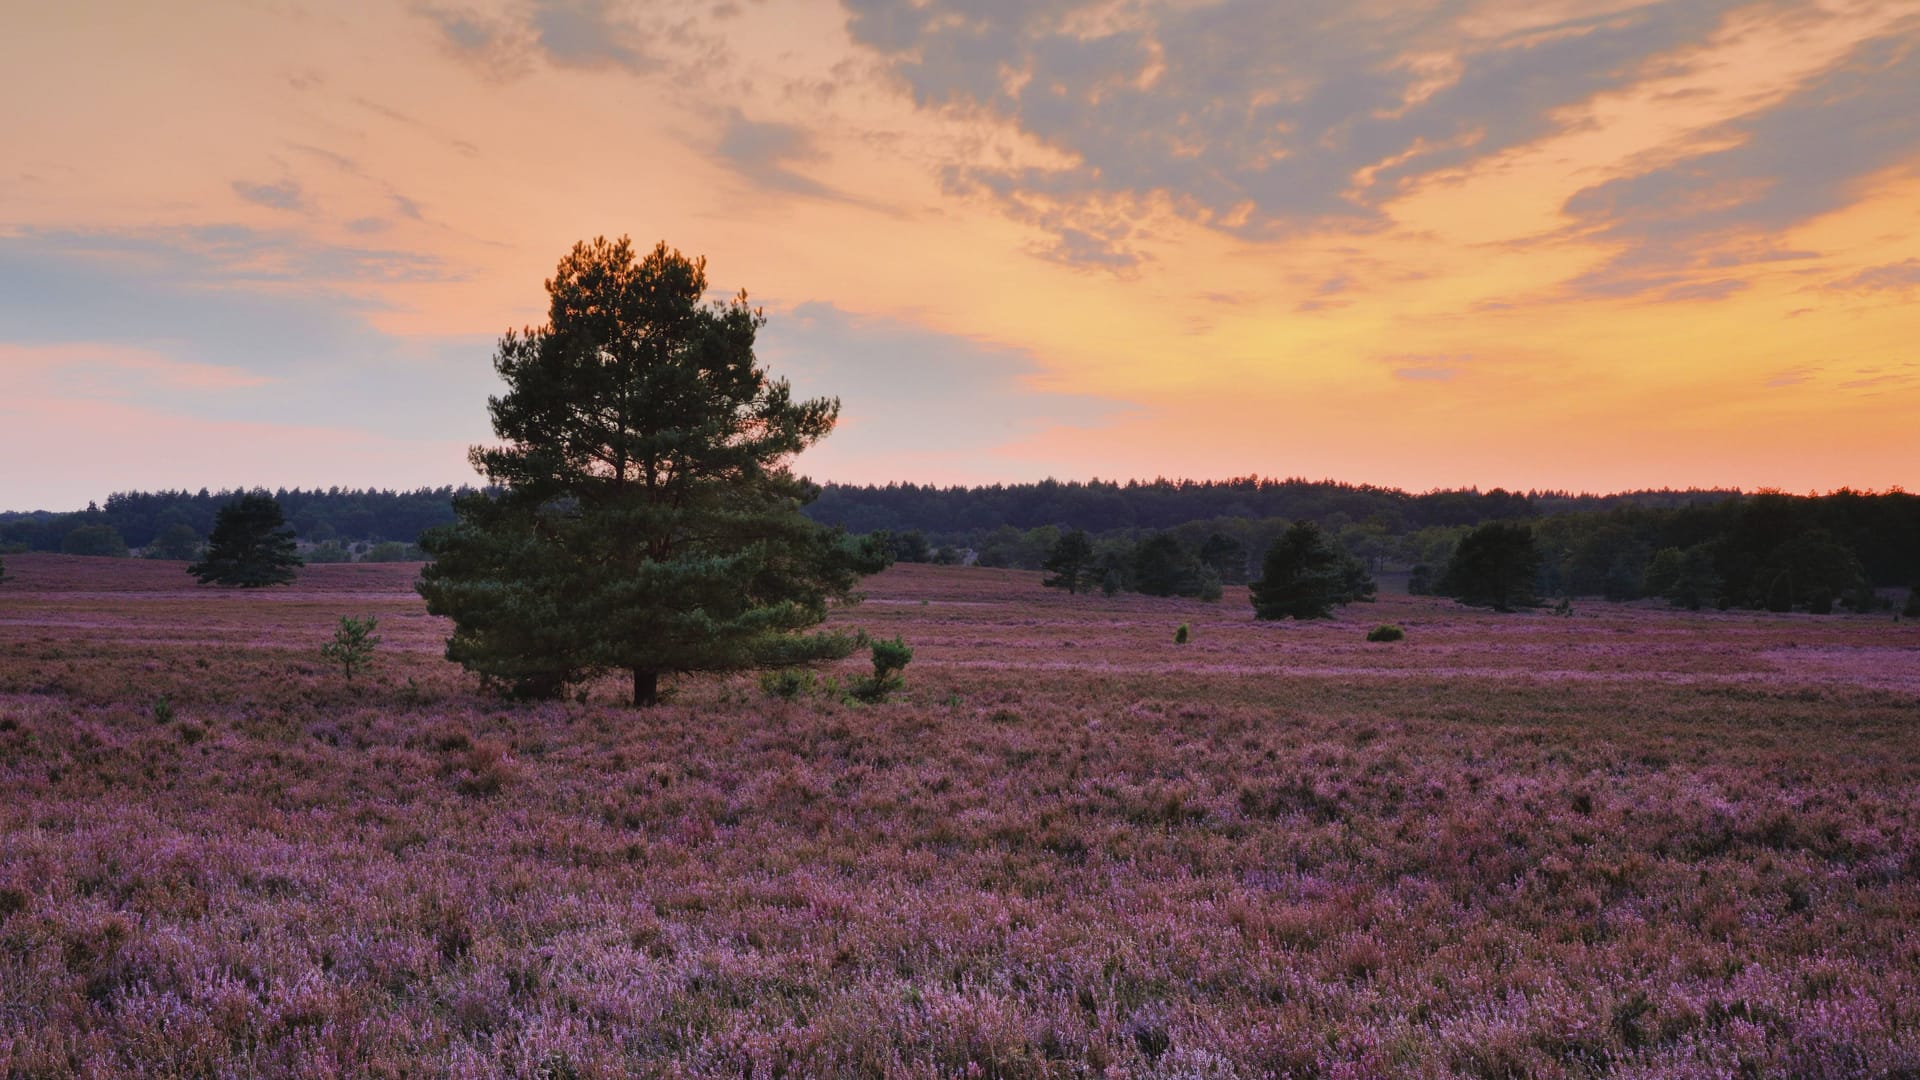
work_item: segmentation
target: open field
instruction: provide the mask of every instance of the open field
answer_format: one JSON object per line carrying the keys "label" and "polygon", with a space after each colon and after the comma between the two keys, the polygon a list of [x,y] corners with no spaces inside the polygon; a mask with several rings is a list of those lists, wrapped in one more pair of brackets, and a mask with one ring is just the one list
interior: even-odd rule
{"label": "open field", "polygon": [[[905,694],[885,706],[767,700],[750,676],[678,680],[673,703],[642,713],[619,706],[617,678],[574,703],[514,707],[488,699],[439,655],[444,629],[410,592],[411,565],[309,567],[294,587],[250,594],[194,588],[178,564],[10,555],[0,595],[0,1075],[1317,1077],[1920,1076],[1920,624],[1876,617],[1702,613],[1584,604],[1573,618],[1477,613],[1437,599],[1390,596],[1317,625],[1257,625],[1239,589],[1222,602],[1059,596],[1028,573],[906,566],[876,577],[846,621],[915,646]],[[385,642],[372,674],[349,683],[317,657],[339,616],[378,614]],[[1370,646],[1362,634],[1381,621],[1405,626],[1407,641]]]}

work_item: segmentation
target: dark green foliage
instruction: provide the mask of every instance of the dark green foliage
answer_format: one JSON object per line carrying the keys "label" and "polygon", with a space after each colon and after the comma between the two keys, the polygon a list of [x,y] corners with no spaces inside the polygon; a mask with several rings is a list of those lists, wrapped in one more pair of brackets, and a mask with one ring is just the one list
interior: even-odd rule
{"label": "dark green foliage", "polygon": [[4,560],[0,558],[0,583],[10,580],[9,576],[5,573]]}
{"label": "dark green foliage", "polygon": [[910,529],[892,536],[893,554],[895,561],[902,563],[926,563],[932,560],[933,552],[926,536],[920,529]]}
{"label": "dark green foliage", "polygon": [[1432,595],[1434,586],[1433,568],[1426,564],[1417,564],[1412,567],[1409,576],[1407,588],[1409,595]]}
{"label": "dark green foliage", "polygon": [[1187,644],[1190,640],[1190,628],[1188,623],[1182,623],[1176,629],[1173,640],[1176,645],[1182,645]]}
{"label": "dark green foliage", "polygon": [[1644,586],[1646,594],[1664,597],[1674,606],[1696,611],[1717,602],[1722,593],[1722,582],[1715,566],[1715,550],[1712,544],[1700,544],[1683,550],[1676,548],[1662,548],[1654,554],[1644,577]]}
{"label": "dark green foliage", "polygon": [[1132,583],[1135,591],[1151,596],[1198,596],[1203,592],[1203,568],[1196,557],[1182,546],[1177,537],[1169,533],[1158,533],[1141,542],[1132,555]]}
{"label": "dark green foliage", "polygon": [[204,584],[243,587],[261,587],[292,582],[302,561],[296,553],[294,538],[275,499],[262,491],[240,496],[219,512],[201,560],[188,566],[187,572]]}
{"label": "dark green foliage", "polygon": [[1920,618],[1920,582],[1909,587],[1906,599],[1901,612],[1902,616],[1908,618]]}
{"label": "dark green foliage", "polygon": [[1264,559],[1262,578],[1250,584],[1249,591],[1256,618],[1267,620],[1290,618],[1307,619],[1331,617],[1334,607],[1374,598],[1377,589],[1361,563],[1346,553],[1312,521],[1300,521],[1293,524],[1269,549]]}
{"label": "dark green foliage", "polygon": [[354,561],[352,554],[337,541],[330,540],[312,547],[304,556],[304,561],[309,565],[350,563]]}
{"label": "dark green foliage", "polygon": [[200,536],[191,526],[181,522],[175,522],[160,531],[146,547],[145,554],[147,558],[164,560],[185,561],[195,558],[200,549]]}
{"label": "dark green foliage", "polygon": [[321,647],[321,656],[330,662],[341,664],[346,678],[350,681],[356,672],[370,665],[374,652],[381,639],[373,633],[377,626],[377,618],[372,615],[360,620],[343,615],[332,639]]}
{"label": "dark green foliage", "polygon": [[394,541],[385,541],[373,545],[361,560],[365,562],[381,563],[421,561],[423,554],[415,546]]}
{"label": "dark green foliage", "polygon": [[1383,643],[1400,641],[1405,638],[1405,632],[1401,627],[1391,624],[1382,624],[1368,631],[1366,635],[1366,641],[1374,643]]}
{"label": "dark green foliage", "polygon": [[457,498],[455,524],[426,533],[420,544],[433,559],[418,584],[430,611],[455,620],[446,655],[515,695],[547,697],[589,673],[630,671],[637,705],[654,704],[661,674],[797,664],[846,656],[856,645],[848,633],[798,633],[824,621],[830,604],[849,601],[859,576],[885,567],[892,551],[872,539],[857,544],[806,519],[799,510],[817,491],[787,468],[787,460],[831,431],[839,409],[835,399],[795,401],[785,380],[770,379],[754,358],[754,340],[765,319],[740,296],[706,305],[704,264],[660,245],[642,259],[625,239],[576,245],[548,284],[548,324],[503,337],[493,363],[509,389],[489,403],[499,447],[475,447],[470,458],[495,488]]}
{"label": "dark green foliage", "polygon": [[1517,522],[1492,522],[1476,528],[1462,539],[1435,590],[1439,595],[1450,596],[1466,604],[1506,611],[1536,605],[1535,583],[1542,561],[1530,526]]}
{"label": "dark green foliage", "polygon": [[156,697],[151,706],[151,714],[155,722],[159,724],[171,723],[175,716],[175,710],[167,694],[161,694]]}
{"label": "dark green foliage", "polygon": [[60,546],[61,554],[102,557],[125,557],[129,555],[128,547],[118,532],[109,525],[101,524],[89,524],[76,527],[64,537]]}
{"label": "dark green foliage", "polygon": [[1248,551],[1245,544],[1239,540],[1219,532],[1213,532],[1202,543],[1198,553],[1199,561],[1214,573],[1221,582],[1237,584],[1246,580]]}
{"label": "dark green foliage", "polygon": [[790,668],[760,673],[758,680],[762,692],[769,696],[783,700],[796,700],[813,692],[817,684],[815,675],[811,671]]}
{"label": "dark green foliage", "polygon": [[1793,535],[1770,551],[1753,576],[1748,597],[1770,611],[1788,611],[1801,606],[1817,614],[1830,613],[1835,600],[1866,585],[1866,578],[1858,558],[1824,529],[1815,529]]}
{"label": "dark green foliage", "polygon": [[897,636],[892,640],[875,640],[870,643],[872,661],[874,670],[872,675],[856,679],[849,685],[848,694],[852,699],[866,703],[881,703],[904,685],[903,669],[912,660],[913,650]]}
{"label": "dark green foliage", "polygon": [[1090,536],[1083,530],[1072,530],[1060,536],[1041,568],[1051,576],[1043,578],[1042,583],[1045,587],[1064,588],[1071,594],[1076,594],[1083,589],[1092,587],[1097,581],[1094,549]]}

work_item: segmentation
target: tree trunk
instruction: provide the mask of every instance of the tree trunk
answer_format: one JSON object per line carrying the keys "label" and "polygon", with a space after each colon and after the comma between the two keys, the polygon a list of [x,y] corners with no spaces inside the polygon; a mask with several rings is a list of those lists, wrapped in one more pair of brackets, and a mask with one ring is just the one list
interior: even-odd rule
{"label": "tree trunk", "polygon": [[658,672],[636,668],[632,670],[633,678],[633,706],[638,707],[652,707],[658,703]]}

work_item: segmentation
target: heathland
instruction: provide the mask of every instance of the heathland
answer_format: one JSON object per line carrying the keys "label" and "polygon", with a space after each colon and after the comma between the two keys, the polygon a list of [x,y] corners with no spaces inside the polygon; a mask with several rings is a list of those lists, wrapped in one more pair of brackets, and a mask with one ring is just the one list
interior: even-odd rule
{"label": "heathland", "polygon": [[[906,689],[884,704],[767,697],[752,674],[678,678],[661,708],[626,708],[617,681],[565,702],[506,705],[441,656],[448,625],[425,614],[409,564],[317,565],[270,593],[195,589],[177,562],[10,555],[0,595],[0,1075],[943,1076],[1864,1076],[1920,1071],[1920,624],[1888,613],[1816,616],[1576,602],[1572,614],[1493,614],[1392,591],[1317,623],[1256,624],[1242,587],[1217,602],[1062,594],[1015,570],[902,565],[876,577],[832,622],[912,644]],[[349,681],[319,653],[341,618],[372,615],[383,639],[371,670]],[[1405,629],[1399,642],[1365,640],[1382,623]]]}

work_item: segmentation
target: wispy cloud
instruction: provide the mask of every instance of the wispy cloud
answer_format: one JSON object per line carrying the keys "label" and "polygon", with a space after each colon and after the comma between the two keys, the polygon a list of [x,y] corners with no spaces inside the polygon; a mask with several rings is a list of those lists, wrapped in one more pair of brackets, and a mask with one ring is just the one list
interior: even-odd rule
{"label": "wispy cloud", "polygon": [[231,186],[235,194],[245,201],[277,210],[298,211],[306,208],[306,202],[302,188],[297,182],[290,180],[273,183],[257,183],[236,179]]}
{"label": "wispy cloud", "polygon": [[1910,258],[1896,262],[1871,267],[1830,283],[1828,288],[1845,292],[1868,293],[1890,292],[1904,294],[1920,288],[1920,259]]}
{"label": "wispy cloud", "polygon": [[749,120],[738,108],[730,108],[726,114],[716,151],[720,159],[758,187],[812,197],[835,197],[835,192],[796,170],[794,166],[820,160],[822,156],[808,130],[798,126],[781,122]]}
{"label": "wispy cloud", "polygon": [[1743,0],[1665,0],[1557,17],[1516,8],[1503,14],[1464,0],[1429,0],[1382,17],[1368,6],[1330,0],[1275,5],[1262,0],[1231,0],[1201,5],[1114,5],[1089,1],[985,6],[957,0],[846,0],[854,39],[876,51],[920,107],[984,116],[1016,127],[1059,156],[1041,163],[975,158],[954,163],[954,186],[986,192],[1017,214],[1075,239],[1059,253],[1100,263],[1127,263],[1132,253],[1128,237],[1082,221],[1086,207],[1117,199],[1165,206],[1180,216],[1242,236],[1264,238],[1302,229],[1380,227],[1385,203],[1421,179],[1470,165],[1579,123],[1568,108],[1642,79],[1662,57],[1703,42]]}
{"label": "wispy cloud", "polygon": [[[1859,195],[1862,180],[1913,161],[1920,152],[1920,20],[1904,23],[1900,32],[1867,41],[1778,102],[1694,138],[1712,149],[1591,186],[1568,199],[1566,210],[1592,239],[1620,246],[1616,257],[1568,283],[1572,292],[1617,295],[1653,295],[1663,300],[1712,299],[1737,291],[1741,284],[1723,273],[1726,269],[1813,258],[1817,253],[1780,250],[1777,238],[1784,230],[1841,208]],[[1861,284],[1899,281],[1897,267],[1876,278],[1870,270]]]}

